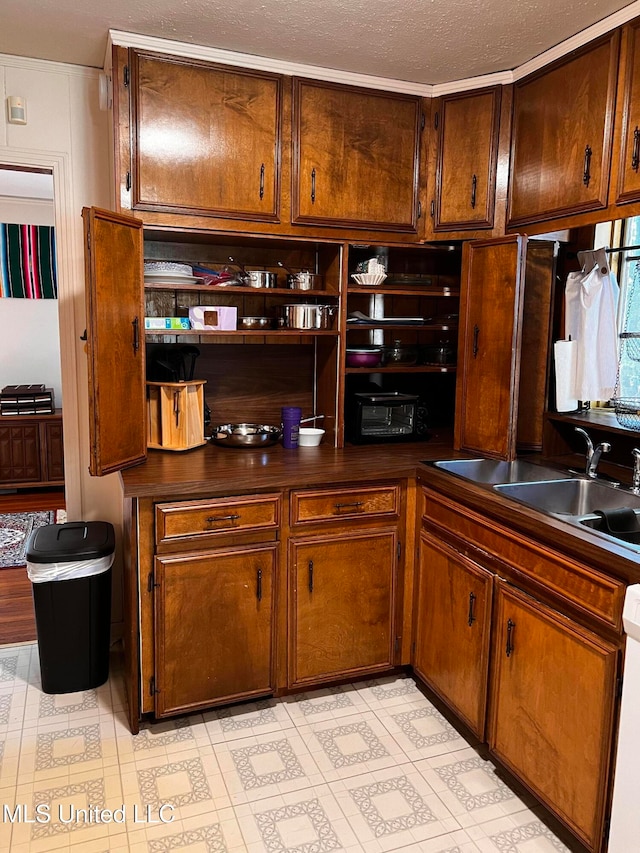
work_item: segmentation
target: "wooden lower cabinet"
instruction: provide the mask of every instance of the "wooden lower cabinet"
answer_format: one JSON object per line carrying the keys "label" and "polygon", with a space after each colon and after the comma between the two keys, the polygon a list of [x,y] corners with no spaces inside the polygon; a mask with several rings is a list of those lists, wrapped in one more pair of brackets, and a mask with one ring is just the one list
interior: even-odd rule
{"label": "wooden lower cabinet", "polygon": [[278,547],[276,543],[200,553],[190,553],[156,558],[154,575],[155,645],[155,715],[161,717],[218,704],[271,693],[274,688],[273,666],[275,581]]}
{"label": "wooden lower cabinet", "polygon": [[290,540],[289,685],[294,686],[371,673],[388,669],[393,665],[394,603],[398,534],[395,528],[312,536]]}
{"label": "wooden lower cabinet", "polygon": [[414,670],[446,703],[480,739],[484,737],[488,676],[492,586],[493,575],[433,536],[422,530],[420,537],[414,661]]}
{"label": "wooden lower cabinet", "polygon": [[599,849],[603,831],[606,784],[609,770],[618,651],[616,647],[526,595],[498,581],[495,608],[495,645],[488,739],[492,752],[563,819],[590,849]]}
{"label": "wooden lower cabinet", "polygon": [[16,416],[0,416],[0,487],[11,488],[64,485],[63,435],[62,416],[61,409],[52,414]]}

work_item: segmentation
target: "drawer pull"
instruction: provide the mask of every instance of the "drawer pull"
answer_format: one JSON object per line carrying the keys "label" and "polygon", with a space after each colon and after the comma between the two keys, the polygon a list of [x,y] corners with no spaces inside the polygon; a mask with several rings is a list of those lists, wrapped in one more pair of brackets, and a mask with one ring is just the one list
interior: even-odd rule
{"label": "drawer pull", "polygon": [[221,521],[226,521],[228,520],[233,521],[242,517],[238,514],[229,514],[231,515],[213,517],[215,516],[207,517],[206,521],[209,523],[213,523]]}
{"label": "drawer pull", "polygon": [[264,162],[261,166],[260,172],[259,195],[260,200],[264,199],[265,183],[265,166]]}
{"label": "drawer pull", "polygon": [[474,174],[472,178],[471,201],[471,206],[474,210],[476,206],[477,184],[477,176]]}
{"label": "drawer pull", "polygon": [[256,595],[258,601],[260,602],[262,598],[262,570],[258,568],[257,572],[257,576]]}
{"label": "drawer pull", "polygon": [[356,502],[340,503],[336,503],[334,506],[338,512],[345,508],[354,508],[358,509],[364,505],[364,502],[360,501],[354,501]]}
{"label": "drawer pull", "polygon": [[472,591],[469,595],[468,625],[471,627],[476,619],[474,612],[476,597]]}
{"label": "drawer pull", "polygon": [[506,654],[507,657],[510,657],[514,649],[513,640],[513,635],[515,624],[511,619],[508,619],[507,624]]}
{"label": "drawer pull", "polygon": [[311,202],[315,204],[316,196],[316,171],[313,167],[311,174]]}
{"label": "drawer pull", "polygon": [[314,592],[313,591],[313,579],[314,581],[313,574],[314,568],[313,561],[309,559],[308,564],[308,588],[310,593]]}

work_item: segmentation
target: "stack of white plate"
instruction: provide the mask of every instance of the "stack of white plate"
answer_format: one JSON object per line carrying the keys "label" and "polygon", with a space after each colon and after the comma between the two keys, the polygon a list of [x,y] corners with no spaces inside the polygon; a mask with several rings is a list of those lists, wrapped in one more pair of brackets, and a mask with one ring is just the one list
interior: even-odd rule
{"label": "stack of white plate", "polygon": [[164,283],[171,284],[195,284],[199,279],[192,274],[192,267],[188,264],[172,262],[158,261],[144,261],[144,277],[145,283],[156,284]]}

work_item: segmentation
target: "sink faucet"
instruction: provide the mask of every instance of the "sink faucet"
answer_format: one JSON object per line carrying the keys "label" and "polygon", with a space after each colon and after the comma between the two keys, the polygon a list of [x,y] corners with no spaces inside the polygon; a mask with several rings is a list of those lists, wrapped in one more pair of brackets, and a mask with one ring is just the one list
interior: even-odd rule
{"label": "sink faucet", "polygon": [[634,458],[634,464],[632,480],[632,493],[636,495],[640,495],[640,449],[635,448],[631,451]]}
{"label": "sink faucet", "polygon": [[[608,453],[611,449],[611,445],[607,442],[603,442],[599,444],[594,448],[593,442],[587,432],[583,429],[579,427],[575,427],[575,431],[580,434],[585,438],[587,446],[586,457],[585,472],[587,476],[593,479],[598,478],[597,467],[602,453]],[[640,489],[640,472],[638,488]]]}

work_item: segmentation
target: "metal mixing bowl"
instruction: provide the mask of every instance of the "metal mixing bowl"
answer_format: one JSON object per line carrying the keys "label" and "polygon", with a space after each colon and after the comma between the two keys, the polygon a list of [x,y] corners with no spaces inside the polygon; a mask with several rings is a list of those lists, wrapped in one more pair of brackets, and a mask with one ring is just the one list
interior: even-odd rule
{"label": "metal mixing bowl", "polygon": [[238,424],[226,424],[214,427],[211,437],[214,444],[226,447],[262,447],[275,444],[281,438],[282,432],[280,427],[259,424],[242,423]]}

